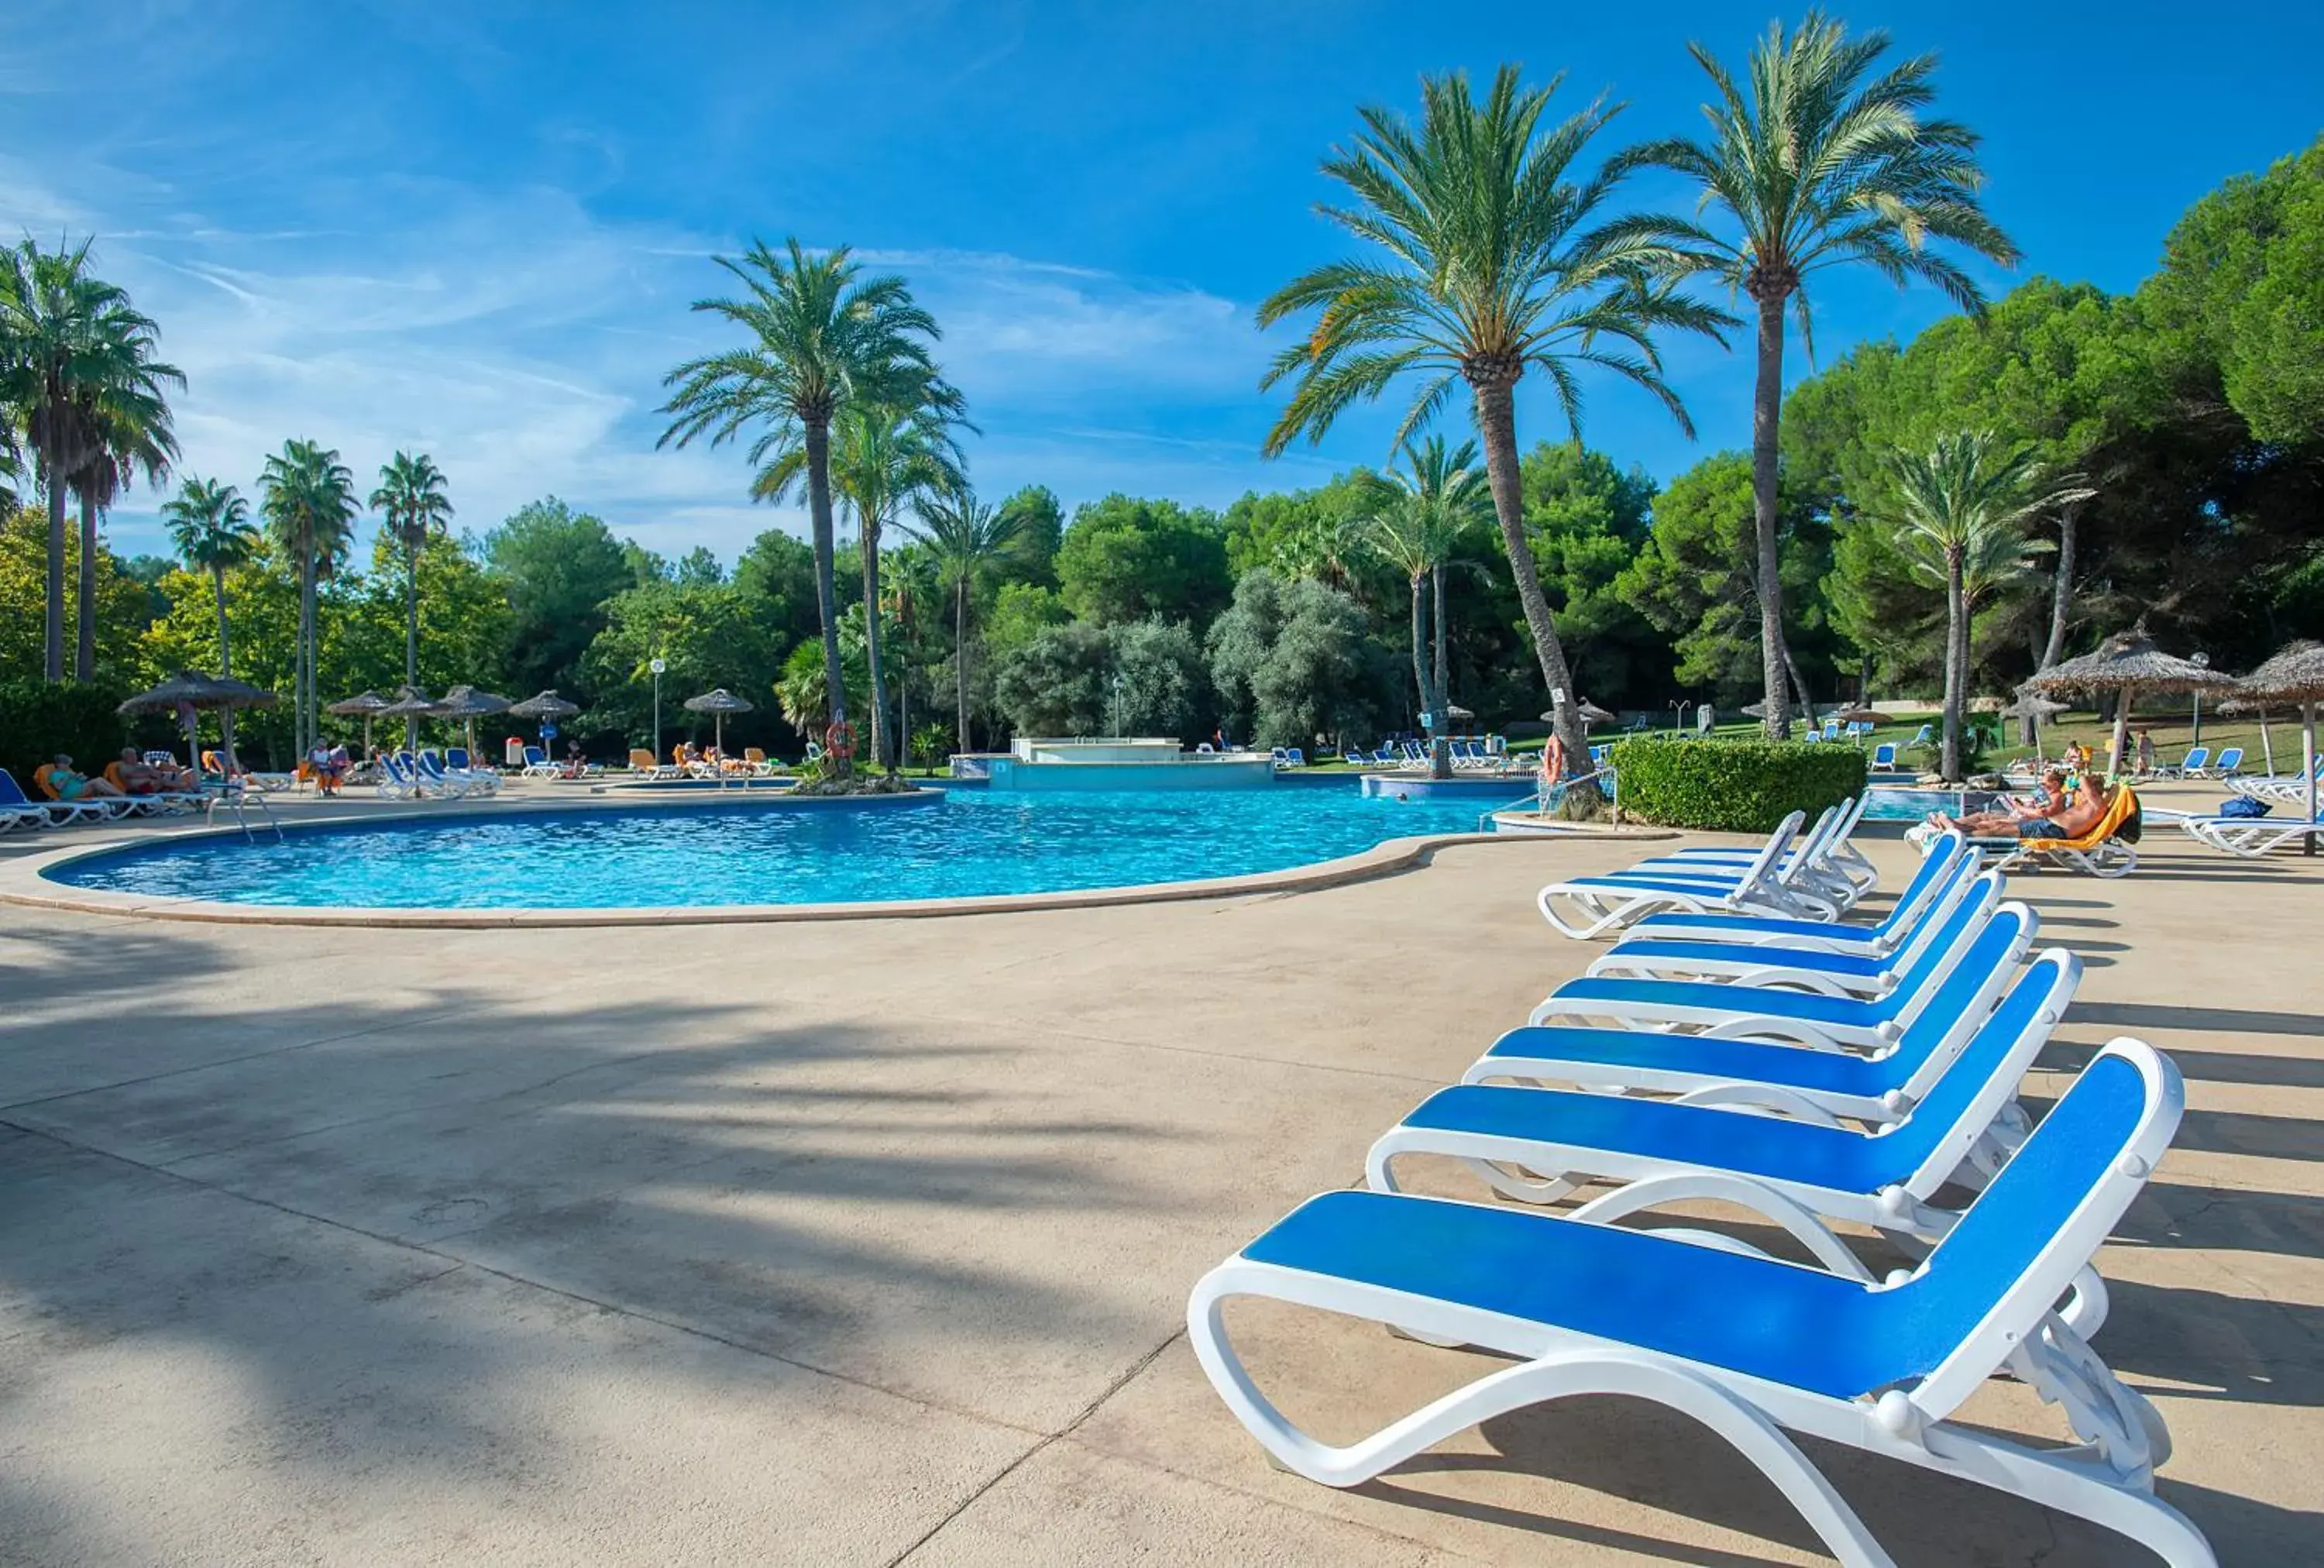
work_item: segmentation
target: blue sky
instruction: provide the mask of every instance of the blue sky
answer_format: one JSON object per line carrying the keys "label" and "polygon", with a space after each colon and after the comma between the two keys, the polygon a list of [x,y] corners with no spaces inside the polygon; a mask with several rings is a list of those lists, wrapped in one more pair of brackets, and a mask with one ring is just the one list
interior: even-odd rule
{"label": "blue sky", "polygon": [[[1358,103],[1412,106],[1420,73],[1519,60],[1536,79],[1563,69],[1571,108],[1602,91],[1628,103],[1604,145],[1693,129],[1704,83],[1683,51],[1690,37],[1737,57],[1773,10],[1702,5],[1103,4],[378,4],[16,0],[0,56],[0,232],[97,234],[102,270],[130,287],[192,381],[178,407],[186,471],[251,485],[264,454],[296,434],[337,446],[365,483],[395,447],[429,450],[449,474],[461,525],[484,529],[526,499],[555,492],[666,554],[705,542],[726,558],[781,514],[744,502],[744,468],[732,453],[654,451],[661,372],[717,339],[686,307],[719,281],[708,258],[758,235],[852,245],[909,280],[947,327],[942,355],[983,429],[971,459],[987,494],[1046,482],[1071,504],[1117,489],[1222,506],[1247,489],[1296,486],[1383,457],[1392,410],[1350,419],[1319,448],[1267,463],[1257,450],[1278,402],[1255,384],[1274,342],[1253,328],[1252,302],[1347,245],[1314,212],[1319,156],[1351,133]],[[1840,14],[1941,57],[1941,108],[1986,133],[1990,208],[2027,254],[2021,270],[2128,289],[2151,269],[2174,216],[2227,174],[2260,168],[2324,130],[2324,7],[2025,4],[1852,6]],[[1663,478],[1748,436],[1748,360],[1702,342],[1672,346],[1673,375],[1702,432],[1691,444],[1642,393],[1593,383],[1584,437]],[[1820,285],[1818,351],[1918,329],[1946,309],[1933,293],[1834,277]],[[111,522],[117,549],[157,549],[152,496],[140,491]],[[1563,434],[1547,404],[1524,397],[1521,436]],[[1637,202],[1674,205],[1674,189],[1640,181]]]}

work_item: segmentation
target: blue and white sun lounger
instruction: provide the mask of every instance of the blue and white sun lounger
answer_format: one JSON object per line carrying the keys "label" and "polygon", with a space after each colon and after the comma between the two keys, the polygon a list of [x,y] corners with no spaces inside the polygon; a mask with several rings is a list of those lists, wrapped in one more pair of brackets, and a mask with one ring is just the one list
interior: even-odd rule
{"label": "blue and white sun lounger", "polygon": [[[1784,858],[1784,870],[1791,872],[1794,858],[1802,862],[1811,885],[1846,908],[1878,885],[1878,872],[1850,840],[1868,802],[1860,796],[1827,808],[1805,839]],[[1756,851],[1724,848],[1696,848],[1678,851],[1646,863],[1670,867],[1699,865],[1745,865],[1755,856]]]}
{"label": "blue and white sun lounger", "polygon": [[1545,918],[1558,930],[1578,939],[1587,939],[1661,910],[1831,918],[1838,913],[1828,901],[1808,902],[1776,881],[1783,858],[1803,818],[1797,811],[1787,816],[1749,864],[1738,872],[1728,868],[1692,872],[1655,864],[1603,876],[1576,878],[1543,887],[1536,900]]}
{"label": "blue and white sun lounger", "polygon": [[[1577,1223],[1515,1208],[1357,1190],[1314,1197],[1203,1277],[1188,1301],[1189,1342],[1217,1393],[1250,1433],[1286,1468],[1324,1485],[1356,1486],[1473,1425],[1560,1398],[1604,1393],[1647,1399],[1703,1422],[1772,1480],[1841,1562],[1860,1568],[1894,1563],[1787,1429],[1993,1488],[2087,1518],[2144,1544],[2174,1568],[2216,1568],[2200,1531],[2153,1494],[2153,1471],[2170,1454],[2168,1432],[2150,1403],[2119,1381],[2055,1310],[2168,1148],[2184,1103],[2178,1075],[2151,1047],[2124,1038],[2108,1045],[1919,1267],[1879,1279],[1838,1248],[1829,1273],[1766,1257],[1729,1237],[1719,1250],[1611,1225]],[[1263,1297],[1388,1325],[1438,1343],[1468,1344],[1517,1359],[1348,1446],[1324,1444],[1298,1428],[1259,1389],[1228,1339],[1225,1305],[1243,1296]],[[1988,1378],[2006,1370],[2061,1407],[2080,1444],[2044,1451],[1947,1420]],[[1803,1222],[1771,1192],[1757,1205],[1789,1229]]]}
{"label": "blue and white sun lounger", "polygon": [[[1789,1110],[1810,1105],[1840,1117],[1885,1123],[1897,1120],[1923,1097],[1996,1005],[2034,933],[2035,918],[2021,904],[2003,903],[1967,953],[1893,1040],[1868,1053],[1811,1049],[1778,1039],[1736,1038],[1717,1028],[1692,1035],[1638,1029],[1524,1026],[1503,1034],[1463,1075],[1462,1083],[1563,1083],[1591,1088],[1676,1095],[1701,1102],[1747,1102]],[[1796,993],[1748,992],[1756,1004]],[[1794,1020],[1781,1031],[1794,1038],[1804,1028]],[[1724,994],[1730,1010],[1739,998],[1729,987]],[[1802,1001],[1830,1005],[1828,998],[1803,997]]]}
{"label": "blue and white sun lounger", "polygon": [[58,821],[42,805],[29,798],[6,769],[0,769],[0,833],[17,826],[38,829],[55,826]]}
{"label": "blue and white sun lounger", "polygon": [[1654,914],[1638,920],[1630,930],[1632,938],[1778,945],[1798,948],[1857,953],[1890,952],[1905,938],[1922,910],[1950,890],[1957,881],[1976,873],[1981,855],[1957,831],[1948,830],[1923,846],[1920,865],[1888,915],[1876,925],[1861,926],[1759,916],[1678,913]]}
{"label": "blue and white sun lounger", "polygon": [[1894,952],[1880,954],[1792,948],[1784,945],[1669,940],[1631,934],[1588,966],[1587,977],[1707,982],[1759,987],[1785,986],[1836,996],[1878,997],[1893,990],[1932,944],[1948,931],[1950,918],[1964,899],[1987,912],[1999,902],[2004,876],[1988,871],[1974,878],[1955,880],[1948,894],[1927,907]]}
{"label": "blue and white sun lounger", "polygon": [[[1989,962],[2006,973],[2018,963],[2038,923],[2035,915],[2023,904],[2005,903],[1989,911],[1965,899],[1947,915],[1938,934],[1886,995],[1870,999],[1720,982],[1582,978],[1565,982],[1535,1008],[1527,1021],[1535,1025],[1600,1021],[1637,1029],[1705,1031],[1715,1035],[1780,1038],[1829,1049],[1878,1049],[1895,1041],[1918,1013],[1943,995],[1945,980],[1957,964]],[[1980,938],[1997,926],[2004,934],[1995,944]]]}
{"label": "blue and white sun lounger", "polygon": [[[1496,1193],[1527,1203],[1552,1203],[1592,1180],[1629,1184],[1567,1213],[1570,1219],[1608,1221],[1667,1202],[1725,1198],[1738,1180],[1765,1185],[1819,1216],[1932,1240],[1951,1227],[1955,1215],[1927,1202],[1950,1179],[1980,1187],[2022,1142],[2028,1121],[2015,1099],[2021,1082],[2072,1001],[2082,965],[2064,949],[2050,949],[2024,972],[1918,1104],[1880,1131],[1859,1130],[1814,1109],[1740,1095],[1707,1094],[1684,1102],[1505,1085],[1462,1084],[1434,1093],[1371,1147],[1366,1176],[1373,1191],[1397,1192],[1392,1163],[1401,1155],[1430,1154],[1454,1158]],[[2097,1329],[2089,1310],[2103,1311],[2103,1294],[2072,1321],[2086,1337]],[[1743,1114],[1738,1108],[1792,1114]]]}

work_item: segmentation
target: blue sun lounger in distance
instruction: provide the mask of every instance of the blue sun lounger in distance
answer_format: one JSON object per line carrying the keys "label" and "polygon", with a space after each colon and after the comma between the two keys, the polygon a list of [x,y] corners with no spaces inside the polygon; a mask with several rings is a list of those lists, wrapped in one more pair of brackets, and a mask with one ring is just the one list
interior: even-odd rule
{"label": "blue sun lounger in distance", "polygon": [[1987,872],[1971,878],[1955,879],[1941,897],[1926,906],[1893,953],[1844,953],[1777,945],[1663,940],[1631,935],[1588,966],[1588,977],[1701,981],[1750,986],[1792,986],[1829,995],[1882,996],[1895,988],[1932,944],[1943,935],[1950,917],[1964,899],[1987,912],[1998,904],[2003,882],[2000,872]]}
{"label": "blue sun lounger in distance", "polygon": [[[1687,1102],[1500,1084],[1461,1084],[1435,1092],[1374,1144],[1367,1159],[1367,1181],[1373,1191],[1397,1192],[1392,1164],[1400,1155],[1428,1154],[1453,1158],[1496,1193],[1529,1204],[1554,1203],[1589,1180],[1626,1184],[1567,1213],[1573,1221],[1609,1221],[1673,1201],[1727,1198],[1763,1185],[1816,1215],[1933,1241],[1951,1227],[1956,1215],[1928,1202],[1951,1179],[1982,1186],[2023,1140],[2028,1121],[2015,1099],[2019,1085],[2072,1001],[2082,969],[2078,958],[2053,947],[2024,971],[1918,1103],[1881,1131],[1864,1131],[1812,1107],[1790,1106],[1792,1116],[1741,1114],[1731,1101]],[[2086,1338],[2098,1324],[2079,1315],[2069,1319]]]}
{"label": "blue sun lounger in distance", "polygon": [[1648,915],[1634,923],[1628,939],[1663,938],[1750,944],[1766,943],[1839,952],[1886,952],[1894,949],[1925,903],[1940,894],[1950,875],[1974,873],[1977,862],[1971,858],[1965,872],[1955,872],[1960,858],[1969,848],[1961,834],[1950,830],[1934,836],[1922,850],[1922,860],[1912,879],[1886,917],[1870,926],[1755,915],[1662,913]]}
{"label": "blue sun lounger in distance", "polygon": [[2014,969],[2037,922],[2031,910],[2013,901],[1985,911],[1973,899],[1963,899],[1946,916],[1939,932],[1888,992],[1874,999],[1703,982],[1581,978],[1562,984],[1532,1010],[1528,1022],[1536,1025],[1600,1020],[1625,1028],[1707,1031],[1715,1034],[1784,1038],[1826,1048],[1877,1049],[1894,1041],[1919,1012],[1941,994],[1945,979],[1978,947],[1978,936],[1995,924],[2012,927],[2022,941],[2001,951],[1997,968]]}
{"label": "blue sun lounger in distance", "polygon": [[[1763,1039],[1725,1038],[1717,1033],[1679,1034],[1635,1029],[1527,1026],[1506,1032],[1463,1075],[1462,1083],[1563,1083],[1586,1087],[1683,1096],[1698,1102],[1750,1103],[1786,1110],[1813,1106],[1836,1116],[1885,1123],[1898,1120],[1924,1095],[1997,1002],[2039,924],[2030,909],[2005,901],[1929,999],[1891,1043],[1866,1053],[1810,1048]],[[1755,999],[1784,996],[1784,992],[1756,992]]]}
{"label": "blue sun lounger in distance", "polygon": [[[2181,1118],[2184,1093],[2174,1068],[2143,1042],[2117,1038],[2098,1056],[1919,1266],[1877,1279],[1859,1264],[1826,1272],[1756,1253],[1738,1240],[1720,1250],[1615,1225],[1577,1223],[1512,1207],[1362,1191],[1333,1191],[1310,1200],[1204,1277],[1188,1300],[1189,1342],[1215,1391],[1249,1432],[1287,1470],[1335,1488],[1360,1484],[1452,1434],[1510,1412],[1582,1395],[1619,1395],[1653,1401],[1703,1423],[1768,1478],[1843,1564],[1894,1565],[1861,1519],[1788,1434],[1798,1433],[1995,1489],[2079,1516],[2140,1542],[2174,1568],[2217,1568],[2201,1532],[2153,1493],[2153,1473],[2171,1451],[2160,1413],[2119,1380],[2055,1310],[2163,1154]],[[1326,1445],[1303,1432],[1260,1391],[1230,1342],[1224,1308],[1238,1297],[1262,1297],[1388,1325],[1436,1343],[1470,1344],[1514,1360],[1350,1445]],[[1948,1419],[1989,1378],[2005,1370],[2061,1407],[2080,1445],[2041,1451]]]}

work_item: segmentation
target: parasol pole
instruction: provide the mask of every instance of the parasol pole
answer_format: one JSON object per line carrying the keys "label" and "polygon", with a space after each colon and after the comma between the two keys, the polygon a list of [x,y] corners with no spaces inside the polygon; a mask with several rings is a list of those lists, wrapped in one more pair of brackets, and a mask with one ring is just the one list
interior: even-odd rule
{"label": "parasol pole", "polygon": [[[2305,779],[2307,816],[2311,824],[2316,820],[2319,803],[2315,730],[2316,704],[2312,701],[2303,701],[2301,706],[2302,724],[2302,767]],[[2315,834],[2303,835],[2303,853],[2313,855],[2315,852]]]}
{"label": "parasol pole", "polygon": [[2266,717],[2264,711],[2260,717],[2260,735],[2263,745],[2265,772],[2272,776],[2276,770],[2273,756],[2272,740]]}
{"label": "parasol pole", "polygon": [[2112,734],[2108,770],[2109,775],[2118,777],[2125,771],[2123,764],[2126,754],[2128,717],[2131,703],[2131,688],[2126,687],[2116,692],[2115,721]]}

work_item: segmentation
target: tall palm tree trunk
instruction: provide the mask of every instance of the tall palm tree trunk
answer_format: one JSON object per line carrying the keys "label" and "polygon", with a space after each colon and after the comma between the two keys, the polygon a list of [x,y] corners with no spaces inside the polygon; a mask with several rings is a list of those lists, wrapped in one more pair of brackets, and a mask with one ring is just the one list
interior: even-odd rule
{"label": "tall palm tree trunk", "polygon": [[77,609],[78,631],[74,672],[76,680],[86,683],[94,679],[96,672],[97,582],[97,503],[92,494],[83,493],[79,497],[79,549],[77,580]]}
{"label": "tall palm tree trunk", "polygon": [[[1434,701],[1440,710],[1450,704],[1446,635],[1445,567],[1440,560],[1432,567],[1433,604],[1432,630],[1434,678],[1433,686]],[[1432,751],[1432,778],[1449,778],[1452,772],[1448,745],[1440,755]]]}
{"label": "tall palm tree trunk", "polygon": [[1446,573],[1444,564],[1439,560],[1431,571],[1434,601],[1433,638],[1434,687],[1440,699],[1449,703],[1449,670],[1447,651],[1446,607]]}
{"label": "tall palm tree trunk", "polygon": [[964,753],[971,749],[965,632],[967,621],[968,594],[968,580],[964,572],[956,585],[955,625],[955,659],[958,741],[960,749]]}
{"label": "tall palm tree trunk", "polygon": [[2071,596],[2071,584],[2077,539],[2080,503],[2071,503],[2061,508],[2051,617],[2046,643],[2040,658],[2038,670],[2048,670],[2062,659]]}
{"label": "tall palm tree trunk", "polygon": [[1565,693],[1566,701],[1554,704],[1555,727],[1570,758],[1586,755],[1586,741],[1579,721],[1570,669],[1540,585],[1535,559],[1524,531],[1520,468],[1514,428],[1513,389],[1519,367],[1513,364],[1498,373],[1491,367],[1468,374],[1475,396],[1477,425],[1482,437],[1496,515],[1542,672],[1550,691]]}
{"label": "tall palm tree trunk", "polygon": [[407,684],[417,685],[417,650],[419,627],[417,611],[417,566],[419,550],[417,544],[407,542]]}
{"label": "tall palm tree trunk", "polygon": [[1948,783],[1961,782],[1961,728],[1967,671],[1968,621],[1962,558],[1959,549],[1947,549],[1947,603],[1948,619],[1940,772]]}
{"label": "tall palm tree trunk", "polygon": [[1427,642],[1425,613],[1423,576],[1416,574],[1409,579],[1412,664],[1419,708],[1441,724],[1441,716],[1434,714],[1433,689],[1425,660]]}
{"label": "tall palm tree trunk", "polygon": [[[231,651],[223,565],[214,563],[212,567],[215,602],[217,613],[221,678],[231,678]],[[229,772],[235,765],[234,714],[231,706],[219,709],[222,757]],[[188,761],[198,772],[199,752]]]}
{"label": "tall palm tree trunk", "polygon": [[1789,708],[1783,630],[1777,519],[1779,475],[1779,428],[1784,350],[1783,292],[1771,291],[1758,300],[1757,363],[1753,416],[1752,477],[1762,637],[1764,699],[1766,733],[1778,740],[1789,738]]}
{"label": "tall palm tree trunk", "polygon": [[881,657],[880,623],[878,532],[876,520],[864,516],[859,520],[868,676],[870,686],[869,736],[871,755],[882,770],[892,770],[889,743],[890,716]]}
{"label": "tall palm tree trunk", "polygon": [[300,623],[301,650],[298,674],[298,746],[300,760],[313,746],[318,728],[315,708],[315,667],[318,661],[317,589],[315,564],[310,551],[302,566]]}
{"label": "tall palm tree trunk", "polygon": [[1429,736],[1432,778],[1442,779],[1452,775],[1449,741],[1444,733],[1447,718],[1443,711],[1446,697],[1440,686],[1432,679],[1428,661],[1428,634],[1426,613],[1426,573],[1415,573],[1410,579],[1412,659],[1420,707],[1431,715]]}
{"label": "tall palm tree trunk", "polygon": [[66,540],[63,492],[55,452],[43,453],[49,521],[45,586],[44,678],[61,682],[65,676],[63,634],[65,606],[64,571]]}
{"label": "tall palm tree trunk", "polygon": [[[829,466],[829,426],[827,418],[804,421],[804,444],[807,459],[809,506],[819,613],[825,668],[827,707],[831,724],[846,723],[847,714],[837,624],[835,549]],[[839,774],[844,778],[852,769],[851,760],[833,759]]]}

